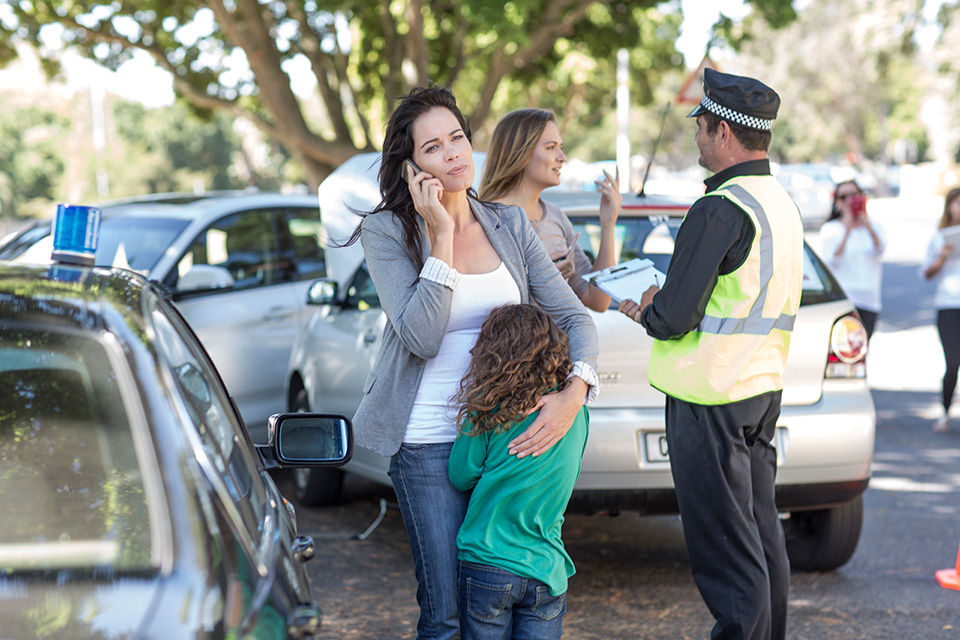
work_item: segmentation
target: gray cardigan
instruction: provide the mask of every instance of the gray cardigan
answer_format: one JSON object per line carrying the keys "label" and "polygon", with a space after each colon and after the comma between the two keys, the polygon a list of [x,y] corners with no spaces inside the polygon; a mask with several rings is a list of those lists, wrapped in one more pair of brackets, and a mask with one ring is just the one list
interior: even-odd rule
{"label": "gray cardigan", "polygon": [[[444,336],[452,300],[452,289],[422,277],[405,250],[402,227],[396,216],[384,211],[364,217],[361,229],[361,240],[367,267],[387,317],[379,355],[363,388],[363,398],[353,420],[356,443],[381,455],[392,455],[400,448],[426,361],[436,356]],[[493,247],[518,285],[523,303],[533,302],[545,310],[567,334],[571,345],[571,361],[584,361],[596,371],[599,346],[597,330],[591,317],[555,267],[521,208],[482,203],[471,198],[470,205]],[[424,260],[429,256],[430,248],[425,226],[420,218]]]}

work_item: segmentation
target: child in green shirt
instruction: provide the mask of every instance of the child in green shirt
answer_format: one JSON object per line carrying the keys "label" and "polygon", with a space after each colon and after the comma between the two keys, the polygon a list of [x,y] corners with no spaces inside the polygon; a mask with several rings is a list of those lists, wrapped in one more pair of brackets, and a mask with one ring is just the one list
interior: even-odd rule
{"label": "child in green shirt", "polygon": [[571,369],[568,338],[544,311],[530,304],[501,306],[489,314],[471,351],[472,361],[461,383],[457,400],[462,406],[458,418],[462,429],[451,451],[448,466],[451,483],[459,490],[472,492],[464,521],[457,535],[460,632],[463,640],[518,638],[561,639],[567,581],[575,568],[561,541],[562,518],[579,473],[588,430],[588,411],[582,407],[568,433],[542,455],[519,458],[508,453],[508,443],[532,424],[541,395],[562,388]]}

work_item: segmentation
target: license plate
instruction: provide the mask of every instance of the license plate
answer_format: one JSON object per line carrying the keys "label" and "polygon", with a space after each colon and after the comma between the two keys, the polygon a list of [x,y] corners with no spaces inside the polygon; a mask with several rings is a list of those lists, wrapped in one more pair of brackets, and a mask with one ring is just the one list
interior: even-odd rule
{"label": "license plate", "polygon": [[669,462],[669,455],[666,437],[664,432],[642,432],[644,458],[646,462]]}
{"label": "license plate", "polygon": [[[641,444],[644,460],[649,463],[669,462],[669,452],[665,432],[640,432]],[[788,441],[788,430],[784,427],[777,427],[775,434],[774,446],[776,447],[778,464],[782,463],[786,452]]]}

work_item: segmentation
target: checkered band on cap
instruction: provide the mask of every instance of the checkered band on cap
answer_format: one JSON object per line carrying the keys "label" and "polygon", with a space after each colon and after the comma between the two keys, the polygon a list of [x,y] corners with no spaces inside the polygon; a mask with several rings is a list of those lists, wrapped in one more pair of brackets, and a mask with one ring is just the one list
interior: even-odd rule
{"label": "checkered band on cap", "polygon": [[772,129],[773,120],[759,118],[747,115],[724,106],[715,102],[704,95],[700,103],[703,108],[720,117],[749,128],[766,131]]}

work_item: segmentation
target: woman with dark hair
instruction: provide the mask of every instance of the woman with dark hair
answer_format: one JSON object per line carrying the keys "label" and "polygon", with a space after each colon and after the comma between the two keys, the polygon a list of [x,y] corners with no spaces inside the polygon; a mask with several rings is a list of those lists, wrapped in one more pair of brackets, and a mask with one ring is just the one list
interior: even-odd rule
{"label": "woman with dark hair", "polygon": [[935,233],[928,246],[926,259],[921,268],[925,278],[935,280],[937,284],[935,303],[937,310],[937,325],[946,363],[946,368],[942,384],[942,394],[943,414],[934,422],[934,431],[945,432],[949,427],[949,412],[960,369],[960,258],[956,252],[957,247],[946,239],[943,230],[960,226],[960,188],[954,188],[946,195],[944,210]]}
{"label": "woman with dark hair", "polygon": [[541,396],[534,408],[540,412],[528,428],[508,444],[511,456],[538,456],[548,450],[568,431],[588,397],[596,394],[598,341],[594,323],[559,274],[523,214],[519,209],[480,202],[471,189],[474,173],[469,127],[449,90],[438,87],[416,88],[400,99],[387,124],[379,176],[381,203],[364,217],[354,236],[361,238],[366,264],[388,320],[377,359],[363,389],[363,398],[353,420],[357,445],[391,457],[390,472],[413,554],[418,585],[418,638],[455,638],[458,632],[456,535],[464,517],[468,495],[453,488],[447,473],[448,456],[458,431],[456,394],[482,323],[492,309],[507,303],[533,302],[546,311],[569,336],[572,368],[564,388]]}
{"label": "woman with dark hair", "polygon": [[615,225],[623,202],[619,189],[619,174],[613,178],[606,173],[596,184],[601,193],[599,215],[601,223],[600,241],[595,260],[592,264],[579,244],[571,222],[556,205],[544,202],[540,197],[543,189],[560,184],[560,171],[566,159],[562,149],[562,141],[553,112],[542,109],[531,108],[512,111],[499,121],[491,138],[480,188],[480,199],[521,207],[551,257],[582,303],[591,309],[601,312],[608,309],[611,299],[606,293],[585,281],[584,275],[616,264],[615,241]]}
{"label": "woman with dark hair", "polygon": [[861,209],[850,206],[854,197],[864,195],[856,181],[850,180],[836,184],[830,216],[821,228],[820,233],[823,256],[843,289],[853,302],[866,330],[868,339],[872,336],[881,307],[882,257],[885,246],[882,230],[878,225],[870,220],[865,207]]}

